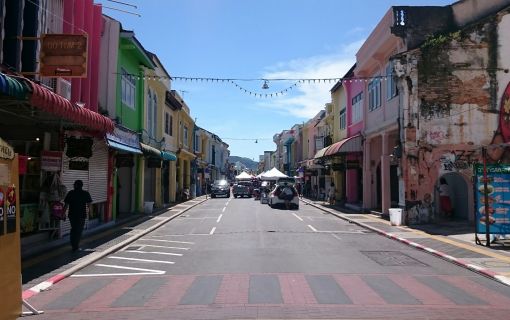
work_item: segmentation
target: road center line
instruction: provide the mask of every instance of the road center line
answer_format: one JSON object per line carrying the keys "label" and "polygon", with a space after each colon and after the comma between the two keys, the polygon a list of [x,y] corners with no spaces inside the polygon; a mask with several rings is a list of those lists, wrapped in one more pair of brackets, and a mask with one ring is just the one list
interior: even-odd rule
{"label": "road center line", "polygon": [[217,220],[217,223],[219,223],[223,215],[224,214],[220,214]]}
{"label": "road center line", "polygon": [[225,206],[222,210],[222,212],[225,212],[226,208]]}
{"label": "road center line", "polygon": [[313,226],[309,225],[308,226],[312,231],[317,232],[317,231]]}
{"label": "road center line", "polygon": [[294,215],[298,220],[303,221],[305,221],[303,219],[294,213],[291,214]]}
{"label": "road center line", "polygon": [[106,257],[112,259],[117,259],[133,261],[147,262],[152,263],[152,262],[157,263],[170,264],[174,264],[176,263],[171,261],[153,260],[147,259],[131,258],[125,257],[111,256]]}
{"label": "road center line", "polygon": [[216,227],[213,227],[209,234],[211,235],[214,234],[214,233],[216,229]]}

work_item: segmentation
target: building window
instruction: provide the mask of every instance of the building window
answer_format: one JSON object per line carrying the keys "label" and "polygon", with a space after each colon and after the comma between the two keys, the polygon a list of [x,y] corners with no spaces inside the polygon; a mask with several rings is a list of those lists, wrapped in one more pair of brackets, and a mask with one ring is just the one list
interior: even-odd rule
{"label": "building window", "polygon": [[147,132],[150,138],[156,138],[157,116],[157,95],[150,90],[148,91],[147,100]]}
{"label": "building window", "polygon": [[363,114],[363,95],[361,91],[359,94],[355,96],[352,100],[352,124],[356,123],[362,120]]}
{"label": "building window", "polygon": [[200,152],[201,150],[201,144],[200,135],[198,132],[196,135],[195,133],[194,147],[194,151],[196,152]]}
{"label": "building window", "polygon": [[393,75],[394,63],[393,61],[390,61],[386,68],[386,75],[387,79],[386,84],[386,92],[387,100],[389,100],[398,95],[397,82],[395,76]]}
{"label": "building window", "polygon": [[346,127],[346,110],[345,108],[340,111],[339,121],[340,119],[340,130],[344,130]]}
{"label": "building window", "polygon": [[369,103],[368,105],[369,111],[373,111],[381,106],[381,82],[380,78],[377,78],[368,83],[368,89]]}
{"label": "building window", "polygon": [[173,117],[171,114],[169,117],[169,135],[172,136],[173,136]]}
{"label": "building window", "polygon": [[168,112],[165,112],[165,128],[164,130],[165,134],[170,135],[171,135],[171,134],[170,127],[171,129],[170,120],[171,117]]}
{"label": "building window", "polygon": [[123,104],[135,110],[136,87],[136,82],[135,77],[128,74],[125,69],[121,68],[121,100]]}
{"label": "building window", "polygon": [[188,128],[189,127],[185,126],[183,128],[183,142],[184,146],[188,147]]}

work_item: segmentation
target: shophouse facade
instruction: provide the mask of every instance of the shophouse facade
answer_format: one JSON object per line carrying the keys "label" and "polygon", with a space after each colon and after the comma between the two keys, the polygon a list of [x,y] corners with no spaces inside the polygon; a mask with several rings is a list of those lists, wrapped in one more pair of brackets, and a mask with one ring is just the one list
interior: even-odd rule
{"label": "shophouse facade", "polygon": [[177,153],[177,194],[182,197],[184,189],[191,190],[192,183],[196,183],[192,179],[192,163],[196,157],[193,150],[194,129],[195,125],[193,120],[191,117],[189,108],[180,95],[176,91],[172,91],[177,100],[181,101],[182,107],[178,113],[178,145],[179,147]]}
{"label": "shophouse facade", "polygon": [[[408,18],[404,27],[394,28],[393,32],[413,45],[405,52],[395,57],[395,72],[398,77],[402,108],[401,119],[403,141],[402,172],[405,185],[405,205],[409,223],[421,223],[433,219],[441,219],[437,189],[439,179],[444,178],[451,187],[451,197],[455,218],[473,221],[475,216],[475,197],[473,165],[485,161],[490,164],[510,164],[508,141],[510,141],[508,108],[510,92],[510,63],[507,57],[510,50],[509,36],[510,24],[510,1],[466,1],[456,3],[446,8],[436,23],[437,31],[435,37],[424,39],[412,29],[420,25],[417,8],[395,7],[395,11],[404,11]],[[450,28],[440,27],[449,24]],[[487,149],[487,156],[482,152]]]}
{"label": "shophouse facade", "polygon": [[[49,233],[52,239],[69,233],[70,227],[69,222],[55,218],[55,203],[62,201],[66,190],[70,190],[76,178],[83,180],[85,188],[91,190],[93,205],[87,221],[87,229],[111,220],[108,211],[107,172],[104,168],[108,166],[107,148],[104,139],[105,134],[113,131],[114,125],[111,120],[97,113],[97,80],[99,66],[93,58],[99,53],[99,29],[95,28],[94,22],[101,18],[101,7],[90,2],[56,1],[47,2],[52,9],[51,13],[32,2],[18,1],[2,2],[0,54],[0,107],[2,128],[0,136],[14,147],[15,152],[19,154],[19,180],[21,224],[21,234],[27,245],[30,239],[47,240]],[[33,40],[51,34],[76,34],[88,49],[85,53],[87,57],[86,72],[82,78],[66,79],[55,74],[41,73],[40,55],[45,48],[42,43]],[[73,29],[62,21],[72,21]],[[85,31],[87,37],[82,36]]]}

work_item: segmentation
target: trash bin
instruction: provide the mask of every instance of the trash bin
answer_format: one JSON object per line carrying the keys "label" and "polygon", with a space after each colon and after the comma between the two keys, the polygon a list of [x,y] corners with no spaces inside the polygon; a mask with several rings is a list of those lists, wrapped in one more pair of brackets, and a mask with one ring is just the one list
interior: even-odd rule
{"label": "trash bin", "polygon": [[144,212],[145,214],[149,214],[153,212],[153,210],[154,202],[144,202]]}
{"label": "trash bin", "polygon": [[389,209],[390,221],[391,225],[398,226],[402,225],[402,216],[403,210],[400,208],[391,208]]}

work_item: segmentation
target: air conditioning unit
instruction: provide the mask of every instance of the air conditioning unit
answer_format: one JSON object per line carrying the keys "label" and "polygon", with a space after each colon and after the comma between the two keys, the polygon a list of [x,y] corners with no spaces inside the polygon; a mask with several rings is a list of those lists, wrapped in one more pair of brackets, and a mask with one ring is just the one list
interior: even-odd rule
{"label": "air conditioning unit", "polygon": [[71,82],[66,80],[62,78],[57,78],[56,85],[56,93],[61,96],[69,100],[71,100]]}

